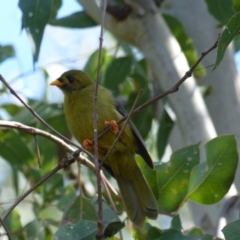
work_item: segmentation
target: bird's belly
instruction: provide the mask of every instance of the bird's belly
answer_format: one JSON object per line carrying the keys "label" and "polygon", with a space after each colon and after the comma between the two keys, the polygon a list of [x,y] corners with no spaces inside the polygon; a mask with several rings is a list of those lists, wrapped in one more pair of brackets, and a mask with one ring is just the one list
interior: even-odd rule
{"label": "bird's belly", "polygon": [[80,111],[83,113],[79,114],[79,111],[75,112],[72,112],[73,116],[71,117],[67,117],[69,116],[66,112],[66,120],[68,127],[78,141],[78,142],[82,144],[83,140],[87,139],[91,139],[93,136],[93,125],[92,116],[88,116],[91,115],[86,111]]}
{"label": "bird's belly", "polygon": [[[90,106],[79,106],[79,104],[71,104],[67,105],[72,107],[70,108],[65,108],[65,113],[67,125],[74,136],[80,144],[83,144],[83,141],[87,139],[92,140],[94,139],[93,113],[93,111]],[[135,148],[135,142],[130,127],[127,125],[125,129],[112,150],[110,155],[117,153],[125,154],[130,151],[134,156]],[[109,150],[116,139],[117,135],[110,131],[101,136],[98,140],[99,155],[99,159],[102,160],[107,152]],[[110,114],[102,108],[98,108],[100,112],[97,124],[98,135],[106,128],[105,121],[116,120],[116,121],[120,118],[115,114]],[[108,165],[111,165],[110,161],[111,157],[105,161],[109,162]],[[87,149],[92,153],[95,151],[92,149]]]}

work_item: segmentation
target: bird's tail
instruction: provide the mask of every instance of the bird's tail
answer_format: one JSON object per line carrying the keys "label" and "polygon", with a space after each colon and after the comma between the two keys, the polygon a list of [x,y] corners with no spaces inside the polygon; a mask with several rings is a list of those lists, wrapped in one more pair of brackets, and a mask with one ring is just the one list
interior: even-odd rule
{"label": "bird's tail", "polygon": [[116,178],[122,197],[128,217],[133,222],[135,227],[141,227],[145,221],[146,216],[151,219],[156,219],[158,215],[158,211],[157,204],[156,200],[153,194],[146,181],[139,168],[137,167],[131,177],[127,179],[122,176],[116,176]]}

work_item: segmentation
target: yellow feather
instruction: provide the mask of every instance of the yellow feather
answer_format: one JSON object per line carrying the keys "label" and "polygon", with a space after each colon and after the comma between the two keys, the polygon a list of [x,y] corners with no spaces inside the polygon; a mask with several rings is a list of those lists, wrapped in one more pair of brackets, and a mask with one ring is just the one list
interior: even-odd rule
{"label": "yellow feather", "polygon": [[[104,163],[110,169],[117,181],[123,200],[127,214],[136,227],[141,227],[145,220],[145,217],[156,219],[158,214],[157,203],[153,194],[139,168],[135,160],[134,155],[137,150],[136,133],[134,135],[130,125],[128,124],[124,130],[122,136],[108,156]],[[95,84],[86,73],[76,70],[72,70],[65,73],[51,84],[59,87],[64,92],[64,108],[67,125],[81,145],[85,139],[93,139],[93,99],[95,91]],[[117,121],[122,118],[122,116],[115,107],[115,102],[110,91],[100,85],[99,87],[97,103],[98,129],[98,134],[106,128],[105,121],[109,121],[113,120]],[[98,147],[105,150],[107,153],[116,138],[116,136],[113,132],[109,131],[98,140]],[[99,158],[100,160],[104,158],[103,152],[99,151]],[[122,124],[118,127],[121,128]]]}

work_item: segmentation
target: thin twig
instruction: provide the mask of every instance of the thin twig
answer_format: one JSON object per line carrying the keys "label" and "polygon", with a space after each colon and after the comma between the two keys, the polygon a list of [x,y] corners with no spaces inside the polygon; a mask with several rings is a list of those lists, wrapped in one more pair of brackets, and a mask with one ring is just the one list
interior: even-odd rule
{"label": "thin twig", "polygon": [[[214,43],[212,47],[210,47],[207,51],[203,52],[199,58],[196,62],[184,75],[175,85],[161,94],[155,97],[143,104],[137,108],[131,113],[131,117],[137,114],[143,109],[151,105],[157,101],[163,98],[168,95],[178,91],[179,88],[182,83],[191,76],[193,72],[204,57],[217,47],[220,36],[219,36],[215,43]],[[98,138],[102,137],[104,134],[110,130],[110,127],[108,127],[98,135]],[[129,114],[128,114],[122,118],[118,121],[117,120],[117,124],[121,124],[123,122],[127,119]]]}
{"label": "thin twig", "polygon": [[[21,99],[9,85],[0,74],[0,79],[7,87],[14,96],[17,97],[24,106],[42,123],[54,132],[58,136],[65,141],[72,145],[73,145],[79,149],[71,155],[72,158],[61,162],[59,165],[50,172],[36,184],[30,188],[27,192],[17,199],[11,207],[6,212],[1,219],[0,223],[2,223],[15,207],[29,194],[37,187],[40,185],[59,170],[64,167],[68,166],[75,161],[80,151],[84,151],[91,156],[91,154],[84,149],[81,148],[77,145],[71,142],[70,140],[63,136],[45,122],[32,108]],[[127,115],[117,122],[119,124],[128,119],[139,112],[144,108],[150,105],[168,95],[177,91],[179,87],[186,79],[190,77],[197,66],[207,54],[217,47],[219,38],[218,38],[214,45],[206,51],[202,53],[201,57],[197,61],[174,86],[169,89],[163,93],[154,98],[137,108],[130,114]],[[102,233],[102,222],[100,221],[97,238],[101,239],[103,238]],[[111,129],[108,128],[99,134],[97,138],[101,137],[101,136]],[[32,134],[32,128],[25,126],[26,128],[24,130]],[[17,128],[22,130],[24,129],[16,126],[16,125],[12,128]],[[9,123],[1,126],[9,127]],[[8,122],[6,121],[0,121],[0,127],[2,122]],[[102,174],[99,170],[99,175],[102,176]],[[100,214],[102,217],[102,210]],[[101,181],[99,181],[99,182],[101,186]],[[52,134],[51,138],[54,136]],[[106,4],[106,0],[104,1]],[[22,124],[16,123],[20,125]],[[49,133],[46,134],[50,135]],[[101,197],[100,200],[101,203]],[[100,62],[99,65],[100,67]]]}
{"label": "thin twig", "polygon": [[59,163],[57,167],[56,167],[42,178],[42,179],[35,184],[27,191],[14,202],[11,206],[3,215],[1,219],[4,221],[14,208],[24,199],[35,189],[39,186],[49,178],[55,174],[58,171],[63,168],[65,168],[67,167],[74,162],[75,162],[76,158],[77,158],[80,151],[80,150],[77,151],[72,153],[69,157],[64,159]]}
{"label": "thin twig", "polygon": [[102,13],[101,26],[99,42],[99,43],[98,63],[96,84],[94,97],[93,104],[94,110],[93,108],[94,128],[94,158],[96,169],[97,182],[98,200],[98,228],[96,238],[100,240],[103,239],[103,227],[104,229],[103,222],[103,209],[102,200],[101,179],[100,173],[101,169],[101,165],[99,164],[98,155],[98,135],[97,122],[98,124],[97,106],[98,90],[100,75],[101,64],[102,54],[103,34],[104,28],[105,16],[107,4],[107,0],[103,1]]}
{"label": "thin twig", "polygon": [[81,166],[80,162],[77,162],[77,182],[80,193],[80,219],[82,219],[83,211],[84,211],[83,208],[83,191],[81,181]]}
{"label": "thin twig", "polygon": [[33,135],[35,144],[37,157],[39,168],[43,167],[42,166],[40,154],[40,151],[37,139],[37,137],[34,133]]}
{"label": "thin twig", "polygon": [[3,235],[7,235],[9,240],[11,240],[10,234],[6,227],[2,218],[0,218],[0,226],[2,226],[4,228],[5,232],[6,233],[0,233],[0,237],[1,239]]}
{"label": "thin twig", "polygon": [[[49,133],[39,129],[27,126],[23,124],[16,122],[4,121],[0,120],[0,127],[9,128],[14,128],[28,133],[34,135],[39,135],[45,137],[58,144],[62,146],[67,151],[73,153],[66,160],[66,158],[61,161],[61,163],[44,177],[36,184],[33,186],[26,192],[15,201],[1,218],[0,222],[0,226],[1,224],[18,204],[24,199],[40,185],[44,182],[54,174],[61,169],[67,167],[71,164],[77,160],[82,164],[88,166],[91,170],[95,171],[95,166],[91,162],[86,159],[80,158],[78,154],[82,151],[79,149],[75,151],[74,151],[72,147],[64,142],[63,140]],[[114,189],[102,173],[103,172],[99,172],[101,177],[105,183],[115,196],[118,196],[117,192]]]}
{"label": "thin twig", "polygon": [[32,114],[35,118],[39,120],[39,122],[40,122],[53,132],[55,134],[62,139],[68,143],[85,152],[87,151],[85,150],[78,145],[73,142],[61,134],[52,127],[36,113],[21,97],[17,94],[7,82],[1,74],[0,75],[0,79],[6,86],[9,90],[11,94],[15,96]]}
{"label": "thin twig", "polygon": [[119,133],[115,140],[108,151],[104,157],[105,158],[101,161],[101,165],[102,165],[114,147],[121,136],[130,119],[131,115],[135,108],[135,107],[143,92],[143,91],[141,88],[138,93],[137,97],[136,97],[131,109],[126,120]]}
{"label": "thin twig", "polygon": [[[36,128],[30,127],[21,123],[12,121],[8,121],[0,120],[0,128],[6,128],[17,129],[21,131],[23,131],[32,135],[36,135],[44,137],[57,144],[66,150],[67,152],[72,153],[74,152],[74,150],[71,146],[67,144],[61,139],[43,130]],[[90,169],[95,172],[95,166],[92,162],[85,158],[78,156],[77,161],[82,164],[86,166]],[[101,178],[104,178],[107,184],[109,189],[111,189],[111,190],[115,196],[118,196],[117,192],[114,189],[101,172]]]}
{"label": "thin twig", "polygon": [[106,191],[106,193],[109,199],[109,201],[115,213],[118,214],[119,213],[118,210],[117,210],[112,198],[111,194],[110,194],[108,185],[106,183],[105,179],[102,179],[102,182],[104,187]]}

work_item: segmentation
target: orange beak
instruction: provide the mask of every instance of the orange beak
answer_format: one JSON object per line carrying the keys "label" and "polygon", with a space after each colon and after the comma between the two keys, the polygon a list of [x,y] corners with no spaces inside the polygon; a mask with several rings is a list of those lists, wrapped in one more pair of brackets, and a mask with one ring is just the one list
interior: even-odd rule
{"label": "orange beak", "polygon": [[50,85],[59,86],[57,87],[62,87],[64,84],[57,79],[58,80],[54,80],[54,81],[50,83]]}

